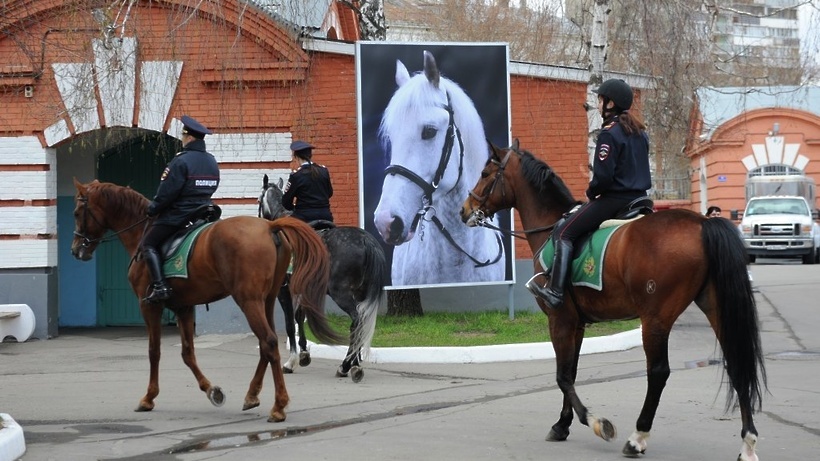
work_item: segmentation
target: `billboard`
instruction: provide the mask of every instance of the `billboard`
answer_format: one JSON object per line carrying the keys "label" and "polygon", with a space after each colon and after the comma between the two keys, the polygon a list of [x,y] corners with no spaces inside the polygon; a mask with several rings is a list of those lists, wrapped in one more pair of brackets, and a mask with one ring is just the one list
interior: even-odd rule
{"label": "billboard", "polygon": [[[506,44],[358,42],[356,48],[359,136],[361,226],[382,242],[391,270],[391,288],[405,288],[514,283],[513,248],[510,234],[481,227],[469,227],[462,223],[459,213],[463,203],[475,185],[489,157],[488,141],[503,146],[510,145],[508,48]],[[494,225],[512,231],[511,211],[505,211],[495,217]]]}

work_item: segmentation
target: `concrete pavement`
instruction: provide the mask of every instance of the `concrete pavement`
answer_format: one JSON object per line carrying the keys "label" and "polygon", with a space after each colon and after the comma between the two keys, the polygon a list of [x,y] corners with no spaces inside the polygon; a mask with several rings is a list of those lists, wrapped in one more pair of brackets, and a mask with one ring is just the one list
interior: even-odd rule
{"label": "concrete pavement", "polygon": [[[24,431],[27,445],[23,461],[109,459],[240,460],[277,458],[394,460],[511,459],[621,459],[620,450],[632,430],[646,390],[644,356],[640,348],[582,356],[576,385],[580,397],[597,414],[610,418],[620,431],[616,443],[604,443],[576,421],[568,442],[547,444],[543,438],[557,418],[561,400],[551,359],[520,361],[512,353],[508,361],[465,364],[376,363],[367,365],[364,380],[358,384],[334,376],[337,360],[315,358],[311,365],[285,377],[291,398],[286,422],[273,425],[265,420],[272,404],[272,383],[268,377],[259,408],[242,413],[241,404],[258,355],[255,339],[246,335],[197,337],[197,358],[206,375],[226,392],[227,403],[218,409],[209,404],[180,358],[177,333],[169,327],[163,339],[159,397],[154,412],[132,413],[148,382],[147,342],[141,328],[63,332],[55,340],[0,345],[0,411],[13,415]],[[753,265],[771,391],[755,421],[761,436],[758,453],[763,460],[816,459],[820,436],[820,405],[815,384],[820,376],[820,341],[815,333],[820,325],[816,299],[820,299],[820,266]],[[646,457],[665,461],[735,459],[740,446],[738,413],[723,414],[724,388],[720,389],[720,366],[706,366],[715,355],[715,338],[698,309],[689,309],[679,320],[670,339],[670,360],[673,371],[659,409]]]}

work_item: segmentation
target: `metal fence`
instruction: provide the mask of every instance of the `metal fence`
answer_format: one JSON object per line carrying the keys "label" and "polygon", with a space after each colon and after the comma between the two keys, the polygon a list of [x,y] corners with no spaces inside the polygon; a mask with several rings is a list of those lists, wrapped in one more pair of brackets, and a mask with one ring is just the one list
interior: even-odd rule
{"label": "metal fence", "polygon": [[666,177],[653,177],[653,187],[649,192],[650,197],[654,200],[685,200],[690,198],[691,194],[691,179],[687,176],[668,176]]}

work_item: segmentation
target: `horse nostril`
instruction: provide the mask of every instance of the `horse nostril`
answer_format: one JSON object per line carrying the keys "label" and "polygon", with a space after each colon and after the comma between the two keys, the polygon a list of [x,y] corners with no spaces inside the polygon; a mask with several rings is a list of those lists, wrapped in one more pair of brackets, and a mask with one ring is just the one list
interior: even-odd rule
{"label": "horse nostril", "polygon": [[389,235],[392,240],[398,239],[403,235],[405,227],[402,218],[394,216],[390,224],[389,229]]}

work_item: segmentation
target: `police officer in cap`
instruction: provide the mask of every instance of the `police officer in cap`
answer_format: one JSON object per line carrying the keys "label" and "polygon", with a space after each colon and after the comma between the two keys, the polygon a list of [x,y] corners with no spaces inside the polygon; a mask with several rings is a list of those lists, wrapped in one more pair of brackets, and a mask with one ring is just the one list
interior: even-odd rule
{"label": "police officer in cap", "polygon": [[595,91],[598,95],[598,108],[603,119],[602,130],[597,139],[593,164],[593,176],[585,193],[589,201],[567,217],[566,222],[554,232],[553,237],[556,248],[548,285],[543,288],[530,279],[526,287],[543,299],[553,308],[559,308],[563,303],[563,288],[571,264],[574,240],[598,228],[603,221],[613,218],[617,213],[635,199],[645,196],[651,187],[651,178],[649,162],[649,140],[643,123],[629,111],[633,101],[633,90],[627,83],[619,79],[611,79],[604,82]]}
{"label": "police officer in cap", "polygon": [[293,160],[301,165],[290,174],[288,182],[285,188],[282,203],[287,210],[293,210],[293,216],[306,222],[320,220],[333,221],[329,200],[333,193],[329,172],[327,168],[312,162],[312,145],[304,141],[299,140],[292,143],[290,147],[293,153]]}
{"label": "police officer in cap", "polygon": [[152,291],[144,300],[155,303],[169,299],[172,293],[162,273],[162,262],[159,251],[160,245],[172,235],[196,218],[193,214],[203,206],[211,203],[211,198],[219,185],[220,175],[218,164],[214,156],[207,152],[204,137],[213,132],[186,114],[181,119],[183,125],[182,134],[183,149],[171,160],[162,173],[159,187],[147,210],[147,215],[154,218],[142,241],[141,250],[149,270],[152,282]]}

